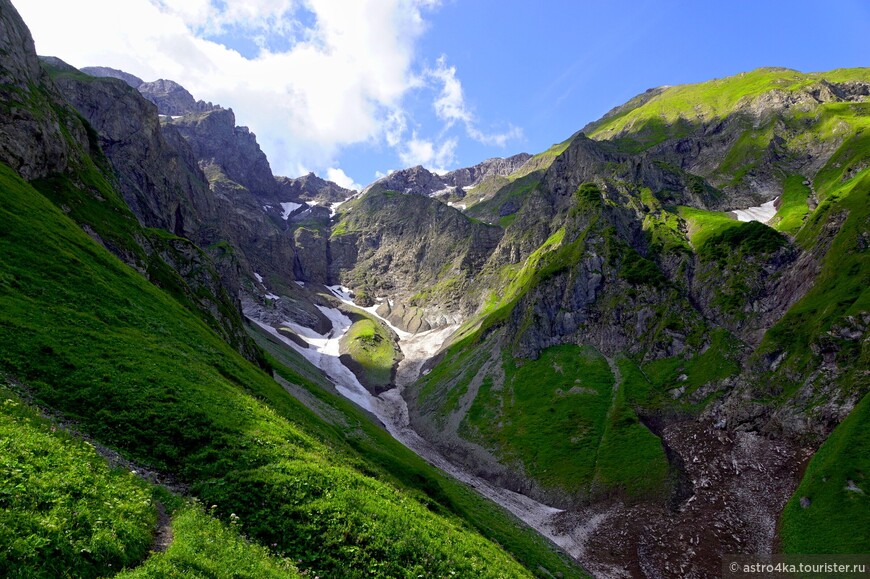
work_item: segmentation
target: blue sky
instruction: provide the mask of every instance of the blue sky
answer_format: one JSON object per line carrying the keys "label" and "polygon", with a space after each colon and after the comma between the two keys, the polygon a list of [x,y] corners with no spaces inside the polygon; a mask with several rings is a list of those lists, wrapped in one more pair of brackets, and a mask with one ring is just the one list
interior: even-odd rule
{"label": "blue sky", "polygon": [[[13,0],[33,33],[39,53],[59,56],[76,66],[103,65],[121,68],[148,80],[171,78],[183,84],[197,97],[235,109],[238,124],[252,127],[277,174],[296,176],[309,170],[347,185],[365,185],[388,171],[419,163],[440,171],[471,165],[490,157],[541,151],[649,87],[704,81],[764,66],[783,66],[807,72],[870,65],[866,33],[870,18],[870,3],[862,0],[832,2],[572,1],[415,0],[130,0],[84,0],[59,4],[54,0]],[[80,35],[84,29],[99,29],[103,35]]]}

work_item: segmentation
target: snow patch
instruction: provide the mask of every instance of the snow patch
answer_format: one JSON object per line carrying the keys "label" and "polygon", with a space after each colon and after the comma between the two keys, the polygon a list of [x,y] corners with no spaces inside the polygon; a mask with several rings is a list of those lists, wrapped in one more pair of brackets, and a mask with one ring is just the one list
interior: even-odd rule
{"label": "snow patch", "polygon": [[336,213],[338,208],[344,203],[344,201],[340,201],[340,202],[333,203],[329,206],[330,212],[330,217],[334,217]]}
{"label": "snow patch", "polygon": [[259,326],[292,348],[315,366],[322,369],[334,384],[340,394],[368,411],[372,411],[372,396],[359,382],[355,375],[340,362],[339,355],[339,341],[351,324],[348,318],[335,309],[317,306],[333,323],[333,329],[326,335],[322,335],[309,328],[288,321],[280,324],[298,335],[308,344],[309,348],[302,347],[270,325],[254,320]]}
{"label": "snow patch", "polygon": [[258,273],[254,272],[253,276],[254,275],[258,282],[262,284],[263,282],[263,277]]}
{"label": "snow patch", "polygon": [[305,282],[300,281],[298,280],[294,280],[295,283],[301,287],[305,288]]}
{"label": "snow patch", "polygon": [[282,219],[287,220],[292,213],[304,205],[304,204],[289,202],[284,203],[280,203],[283,210]]}
{"label": "snow patch", "polygon": [[777,211],[774,205],[778,198],[776,198],[759,206],[747,208],[743,210],[732,210],[738,220],[742,222],[757,221],[764,223],[766,223],[774,217]]}
{"label": "snow patch", "polygon": [[266,293],[264,297],[268,299],[275,300],[277,300],[281,298],[277,295],[270,293]]}

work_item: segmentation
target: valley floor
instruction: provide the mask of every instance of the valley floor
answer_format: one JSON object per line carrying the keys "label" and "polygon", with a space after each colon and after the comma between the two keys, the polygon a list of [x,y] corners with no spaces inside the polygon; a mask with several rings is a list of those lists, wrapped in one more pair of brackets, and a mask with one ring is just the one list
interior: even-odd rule
{"label": "valley floor", "polygon": [[[776,542],[776,519],[796,487],[811,452],[781,441],[769,441],[753,433],[735,433],[717,429],[711,424],[694,421],[650,425],[661,437],[670,460],[683,475],[669,504],[642,502],[627,504],[619,499],[601,501],[576,510],[559,509],[493,484],[447,459],[433,443],[421,437],[409,424],[408,407],[402,395],[404,388],[418,377],[426,361],[435,355],[457,327],[447,326],[414,335],[403,331],[376,314],[374,307],[360,308],[344,288],[335,285],[328,290],[343,303],[342,308],[319,307],[334,326],[325,336],[303,327],[297,332],[308,345],[307,349],[258,318],[256,308],[245,311],[250,320],[324,371],[340,393],[374,415],[394,438],[434,466],[497,503],[564,550],[597,577],[664,576],[703,576],[720,574],[722,555],[741,552],[771,553]],[[343,311],[365,310],[397,334],[404,358],[399,364],[394,387],[376,396],[370,393],[338,359],[338,342],[351,324]],[[619,388],[618,372],[614,390]]]}

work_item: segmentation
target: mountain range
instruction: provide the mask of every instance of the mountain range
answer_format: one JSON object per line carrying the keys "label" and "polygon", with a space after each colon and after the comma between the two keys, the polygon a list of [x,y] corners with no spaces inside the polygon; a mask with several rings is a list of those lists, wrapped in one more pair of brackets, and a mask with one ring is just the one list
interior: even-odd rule
{"label": "mountain range", "polygon": [[769,67],[697,84],[650,89],[537,155],[523,153],[438,175],[420,166],[395,171],[356,192],[313,175],[276,177],[254,134],[226,107],[197,99],[172,80],[146,81],[104,66],[78,70],[57,57],[38,57],[28,29],[9,0],[0,1],[0,386],[0,574],[12,576],[336,576],[649,577],[718,575],[725,556],[736,554],[870,553],[870,463],[868,329],[870,322],[870,68],[813,73]]}

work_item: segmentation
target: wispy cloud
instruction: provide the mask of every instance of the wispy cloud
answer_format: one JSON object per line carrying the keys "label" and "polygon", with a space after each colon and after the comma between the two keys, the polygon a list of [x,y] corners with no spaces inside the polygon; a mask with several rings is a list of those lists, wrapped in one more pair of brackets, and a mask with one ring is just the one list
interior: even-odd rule
{"label": "wispy cloud", "polygon": [[347,189],[358,190],[356,191],[362,190],[363,186],[357,183],[340,168],[335,167],[333,168],[329,168],[326,172],[326,179],[335,183],[338,185]]}
{"label": "wispy cloud", "polygon": [[446,139],[438,143],[431,140],[420,138],[414,133],[399,151],[400,161],[406,166],[422,165],[437,173],[445,173],[455,161],[455,154],[458,141],[455,137]]}
{"label": "wispy cloud", "polygon": [[448,128],[459,122],[464,125],[467,135],[474,140],[483,144],[504,147],[508,141],[521,138],[523,133],[520,128],[511,126],[504,132],[487,133],[478,128],[474,115],[465,102],[464,92],[454,66],[448,66],[446,56],[442,55],[436,62],[435,67],[427,71],[427,75],[442,86],[440,92],[432,104],[438,118],[445,122]]}

